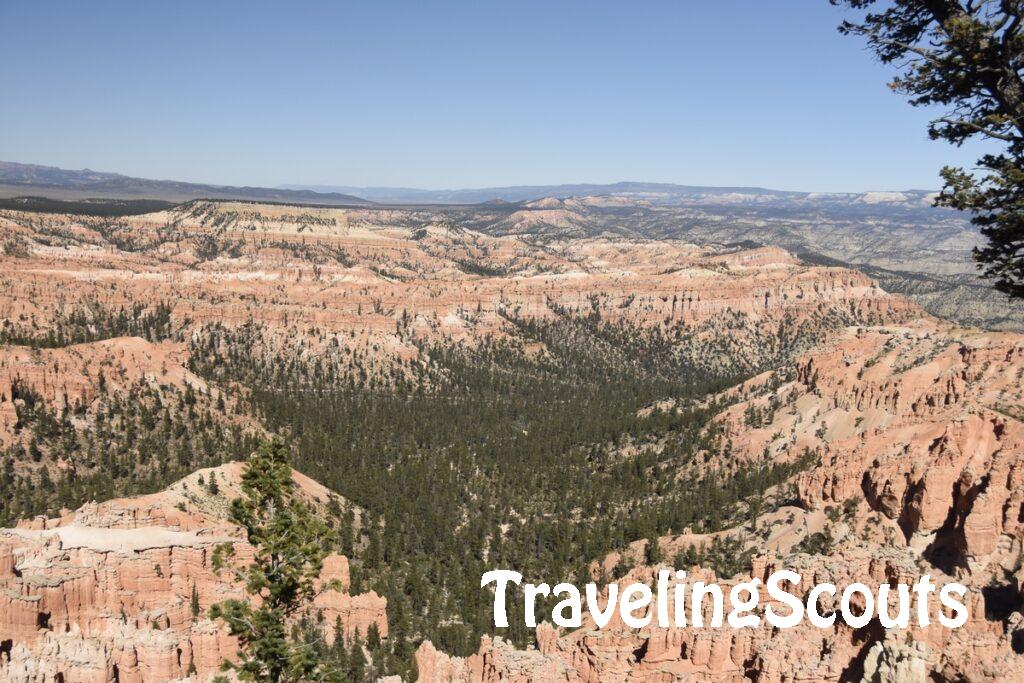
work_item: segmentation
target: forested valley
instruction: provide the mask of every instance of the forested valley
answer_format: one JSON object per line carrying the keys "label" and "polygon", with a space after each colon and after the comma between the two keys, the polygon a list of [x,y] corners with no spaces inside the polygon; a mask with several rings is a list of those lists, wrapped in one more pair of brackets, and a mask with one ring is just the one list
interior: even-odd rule
{"label": "forested valley", "polygon": [[[522,646],[533,640],[521,617],[512,618],[510,629],[493,629],[489,592],[479,589],[480,574],[494,567],[513,567],[534,580],[609,581],[591,563],[633,541],[689,528],[716,532],[735,519],[739,502],[779,483],[807,464],[744,466],[723,474],[697,467],[710,454],[728,451],[709,419],[724,407],[711,396],[750,373],[739,361],[716,375],[694,362],[693,350],[660,332],[563,312],[551,320],[506,316],[514,334],[467,345],[446,341],[420,342],[418,359],[376,363],[315,328],[283,348],[258,322],[231,329],[214,323],[188,335],[190,369],[218,392],[139,384],[122,394],[100,392],[102,407],[93,420],[83,420],[84,406],[49,409],[25,389],[18,428],[31,436],[4,456],[2,523],[95,500],[157,490],[198,467],[245,457],[265,431],[286,436],[297,467],[363,510],[359,518],[343,505],[331,511],[338,551],[353,558],[353,591],[375,590],[388,598],[389,639],[376,645],[378,671],[409,673],[416,644],[426,637],[443,649],[463,656],[474,651],[482,633],[497,633]],[[159,307],[73,316],[40,337],[9,329],[9,338],[42,346],[127,333],[186,338]],[[640,410],[665,399],[673,410]],[[14,462],[30,463],[29,474],[15,472]],[[55,464],[71,460],[81,466],[62,469]]]}

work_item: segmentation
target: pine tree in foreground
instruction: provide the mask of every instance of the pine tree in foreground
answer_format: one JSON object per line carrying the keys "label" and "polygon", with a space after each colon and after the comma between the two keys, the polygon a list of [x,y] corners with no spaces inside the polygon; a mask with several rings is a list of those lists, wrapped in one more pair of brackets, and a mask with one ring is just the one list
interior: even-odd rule
{"label": "pine tree in foreground", "polygon": [[[250,458],[241,479],[242,496],[232,501],[231,519],[245,530],[247,540],[254,548],[254,559],[248,567],[233,570],[237,580],[243,583],[250,599],[224,601],[211,607],[210,618],[222,619],[239,641],[239,661],[223,663],[224,670],[234,670],[240,680],[278,683],[289,681],[340,681],[346,678],[330,661],[317,656],[323,645],[321,635],[297,635],[290,626],[309,608],[318,591],[337,586],[319,586],[317,580],[330,544],[328,527],[317,517],[311,507],[297,496],[292,478],[288,448],[280,438],[262,444]],[[219,571],[233,554],[233,545],[227,543],[216,550],[214,565]]]}
{"label": "pine tree in foreground", "polygon": [[960,146],[974,138],[986,140],[996,151],[984,154],[977,162],[977,171],[946,166],[941,173],[946,184],[936,203],[974,214],[972,220],[988,243],[973,251],[984,277],[993,279],[995,288],[1014,298],[1024,298],[1024,4],[1019,0],[995,2],[968,0],[829,0],[833,4],[860,11],[859,19],[844,21],[840,27],[842,33],[861,35],[883,63],[895,65],[901,72],[889,85],[896,91],[907,96],[912,106],[945,107],[945,113],[929,123],[928,136]]}

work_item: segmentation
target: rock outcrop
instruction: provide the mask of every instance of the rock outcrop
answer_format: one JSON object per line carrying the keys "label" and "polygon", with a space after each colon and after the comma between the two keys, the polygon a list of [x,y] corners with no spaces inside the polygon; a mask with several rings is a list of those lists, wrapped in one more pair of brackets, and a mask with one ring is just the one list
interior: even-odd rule
{"label": "rock outcrop", "polygon": [[[238,645],[222,625],[205,617],[212,604],[245,594],[226,574],[213,569],[213,550],[222,543],[232,543],[238,563],[251,558],[251,549],[234,526],[223,517],[228,501],[237,494],[241,464],[232,463],[198,472],[159,494],[87,505],[60,518],[30,520],[17,528],[0,532],[0,679],[15,681],[99,681],[141,682],[180,679],[190,675],[202,681],[216,674],[222,661],[234,657]],[[349,637],[375,623],[381,634],[387,635],[386,600],[374,593],[350,595],[347,558],[331,554],[324,563],[322,580],[340,582],[343,591],[327,590],[318,597],[314,608],[322,613],[330,639],[337,618]],[[301,494],[316,504],[325,504],[333,494],[297,472],[294,477]],[[198,481],[216,475],[221,492],[213,496]]]}
{"label": "rock outcrop", "polygon": [[[851,327],[798,359],[792,372],[765,373],[722,395],[731,405],[717,417],[724,448],[701,466],[726,470],[741,462],[782,462],[813,453],[818,460],[794,479],[797,507],[787,506],[760,518],[757,535],[745,527],[719,533],[743,539],[758,550],[750,576],[718,577],[706,569],[690,568],[688,580],[718,581],[726,587],[785,567],[799,572],[804,584],[792,592],[802,596],[816,583],[913,584],[925,573],[940,585],[954,580],[968,587],[969,622],[955,631],[938,625],[935,612],[930,626],[885,630],[876,618],[859,630],[840,624],[822,630],[805,622],[791,629],[774,630],[764,622],[757,629],[627,628],[616,616],[604,630],[587,623],[580,629],[562,634],[546,624],[537,629],[537,648],[509,657],[507,642],[485,638],[477,654],[464,659],[450,658],[424,643],[416,655],[422,681],[500,681],[771,681],[1024,681],[1024,623],[1021,568],[1024,527],[1024,337],[952,328],[922,321],[906,327]],[[644,540],[628,548],[636,567],[618,582],[652,583],[657,568],[643,565]],[[689,533],[659,538],[660,550],[669,557],[682,547],[709,543],[712,536]],[[809,554],[799,544],[817,534],[825,546]],[[616,553],[603,563],[606,573],[619,561]],[[674,410],[670,400],[647,410]]]}

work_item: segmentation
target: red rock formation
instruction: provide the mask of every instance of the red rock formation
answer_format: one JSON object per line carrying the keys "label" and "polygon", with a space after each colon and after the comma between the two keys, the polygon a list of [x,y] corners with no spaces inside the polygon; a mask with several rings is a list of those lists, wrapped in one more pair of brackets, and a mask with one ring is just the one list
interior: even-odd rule
{"label": "red rock formation", "polygon": [[[515,653],[504,640],[484,638],[477,654],[465,659],[448,657],[425,642],[416,654],[421,681],[526,681],[637,682],[690,680],[739,682],[753,679],[767,682],[859,680],[863,673],[872,681],[922,680],[896,677],[902,672],[935,674],[940,680],[1024,680],[1024,671],[1011,644],[1012,633],[1005,632],[1001,624],[986,621],[981,593],[972,591],[967,600],[973,620],[957,631],[939,626],[933,606],[931,627],[885,630],[876,621],[857,631],[843,624],[822,630],[805,622],[786,630],[773,629],[765,620],[757,628],[662,628],[655,624],[643,629],[627,629],[617,617],[603,630],[590,623],[563,636],[545,624],[537,628],[538,648]],[[888,553],[848,538],[839,540],[842,549],[834,556],[804,556],[786,565],[802,575],[804,584],[793,592],[801,596],[814,584],[826,581],[842,586],[858,580],[873,585],[894,582],[914,583],[921,575],[909,552]],[[619,582],[651,581],[653,568],[639,568]],[[780,567],[761,561],[755,564],[753,575],[763,579]],[[690,579],[716,581],[713,573],[692,569]],[[725,590],[747,577],[718,580]],[[761,605],[771,603],[762,588]],[[950,579],[938,577],[939,586]]]}
{"label": "red rock formation", "polygon": [[[202,680],[216,673],[223,659],[233,657],[238,645],[222,626],[204,617],[212,604],[245,594],[225,574],[214,571],[211,555],[218,544],[232,542],[238,561],[244,563],[252,552],[236,528],[219,515],[237,492],[241,465],[233,463],[215,469],[222,493],[212,497],[197,481],[202,475],[209,477],[214,470],[200,471],[160,494],[87,505],[61,518],[0,531],[0,642],[9,642],[0,658],[0,678],[16,681],[86,681],[153,681],[183,678],[193,671]],[[371,623],[387,635],[386,600],[374,593],[350,595],[347,558],[332,554],[324,563],[322,579],[340,581],[344,591],[327,590],[317,598],[315,609],[322,610],[329,632],[338,617],[348,636],[357,630],[365,634]],[[296,472],[295,481],[306,498],[323,504],[331,494],[322,487]],[[199,615],[192,614],[192,593],[198,597]]]}
{"label": "red rock formation", "polygon": [[[30,258],[3,258],[0,317],[21,329],[47,330],[56,314],[91,300],[114,309],[140,302],[172,302],[176,319],[237,325],[252,319],[301,332],[311,326],[330,332],[358,332],[357,345],[389,347],[397,354],[416,352],[395,330],[395,323],[407,312],[415,335],[473,339],[505,328],[500,311],[550,318],[552,305],[589,314],[596,309],[605,320],[626,320],[643,325],[696,325],[723,314],[742,314],[777,323],[784,318],[798,320],[838,311],[885,321],[918,317],[922,311],[904,299],[887,294],[866,276],[851,270],[802,265],[781,249],[763,248],[727,253],[678,242],[595,239],[553,241],[542,248],[516,237],[495,237],[447,227],[406,228],[411,218],[402,212],[310,208],[306,225],[280,207],[226,202],[120,219],[117,232],[89,217],[50,217],[44,230],[31,214],[0,212],[23,232],[31,244]],[[212,240],[218,256],[199,260],[195,246],[198,240]],[[55,250],[40,243],[51,238],[49,231],[66,235],[65,249]],[[465,264],[477,264],[494,274],[480,276]]]}
{"label": "red rock formation", "polygon": [[16,389],[33,391],[41,400],[59,409],[79,405],[89,406],[96,400],[98,384],[102,381],[110,392],[124,391],[141,382],[154,386],[167,385],[183,388],[188,385],[201,392],[217,392],[183,366],[188,354],[182,344],[172,343],[155,344],[137,337],[123,337],[53,349],[37,349],[15,346],[5,347],[0,356],[0,445],[10,442],[17,417],[14,405]]}
{"label": "red rock formation", "polygon": [[[774,569],[792,568],[804,578],[798,596],[817,583],[914,583],[926,572],[939,584],[955,580],[968,586],[969,622],[957,631],[940,626],[934,615],[931,626],[885,631],[876,620],[858,631],[841,624],[822,631],[806,622],[789,630],[774,630],[764,622],[756,629],[626,628],[617,618],[603,631],[590,625],[561,635],[546,624],[537,629],[537,648],[510,658],[507,643],[485,638],[477,654],[464,660],[445,656],[426,643],[416,654],[422,680],[704,681],[883,681],[944,680],[1001,681],[1024,680],[1024,655],[1018,654],[1024,634],[1024,617],[1013,597],[1023,584],[1024,517],[1024,336],[938,327],[924,321],[909,328],[852,328],[799,359],[790,382],[768,372],[726,392],[736,402],[717,418],[731,447],[728,458],[752,461],[796,459],[808,449],[821,455],[820,462],[794,479],[802,508],[783,509],[760,520],[766,536],[753,538],[756,547],[771,554],[755,560],[753,575],[764,580]],[[831,540],[827,555],[790,554],[795,542],[826,529]],[[619,582],[651,582],[656,568],[643,566],[643,540],[628,549],[638,566]],[[683,546],[708,542],[709,536],[686,534],[659,539],[668,556]],[[716,580],[708,571],[690,568],[690,579]],[[735,463],[715,455],[706,466],[728,468]],[[763,411],[760,424],[748,423],[751,405]],[[999,619],[985,613],[995,607],[1012,613]],[[719,582],[729,586],[750,577],[736,576]],[[606,571],[619,560],[616,553],[604,563]],[[749,538],[748,529],[725,532]],[[671,401],[649,409],[672,410]],[[851,503],[850,514],[833,514]]]}
{"label": "red rock formation", "polygon": [[[0,333],[15,331],[15,338],[40,338],[89,304],[111,312],[164,301],[185,340],[213,323],[235,329],[253,320],[261,326],[253,354],[278,359],[292,353],[319,354],[329,349],[347,359],[359,356],[360,371],[389,378],[397,360],[419,360],[423,340],[449,339],[472,344],[485,337],[519,334],[510,317],[554,318],[567,312],[660,329],[667,338],[686,338],[698,365],[713,367],[724,360],[700,353],[703,342],[720,341],[751,368],[765,362],[762,340],[776,336],[783,326],[809,340],[832,332],[840,324],[908,321],[923,315],[915,305],[881,290],[871,279],[853,270],[805,265],[777,247],[736,250],[701,248],[681,242],[616,239],[557,239],[540,245],[521,237],[495,237],[435,223],[413,211],[309,208],[224,202],[197,202],[173,210],[116,219],[0,211],[0,225],[24,243],[17,256],[0,255]],[[71,407],[80,430],[93,423],[102,408],[135,386],[168,387],[167,396],[191,386],[207,405],[216,405],[222,394],[189,371],[189,344],[180,342],[151,343],[136,337],[121,337],[55,349],[0,346],[0,447],[31,444],[30,430],[15,428],[28,391],[57,413]],[[44,465],[80,475],[95,474],[95,463],[61,461]],[[34,475],[42,466],[20,457],[14,466],[20,475]],[[241,417],[219,409],[214,419],[244,421]],[[137,464],[141,477],[149,465]],[[543,353],[541,343],[528,350]]]}
{"label": "red rock formation", "polygon": [[[85,299],[113,308],[166,300],[191,331],[210,321],[234,327],[252,320],[267,323],[270,351],[318,333],[372,357],[412,359],[419,354],[414,338],[450,338],[471,343],[485,334],[512,334],[504,315],[554,317],[557,309],[712,339],[730,321],[728,343],[750,345],[751,330],[801,324],[830,339],[798,360],[791,373],[766,373],[726,392],[735,403],[718,417],[732,460],[713,454],[706,466],[728,469],[738,461],[793,460],[811,450],[821,461],[794,480],[801,507],[776,514],[753,574],[763,577],[802,537],[827,528],[833,540],[829,555],[786,560],[810,581],[893,581],[930,573],[970,585],[972,621],[956,633],[934,627],[887,635],[873,628],[711,630],[587,626],[567,635],[542,626],[536,650],[518,651],[499,638],[485,638],[476,656],[451,658],[424,642],[416,656],[423,681],[615,681],[734,680],[785,681],[896,680],[926,673],[945,680],[1010,680],[1024,677],[1013,643],[1021,640],[1024,615],[987,621],[982,589],[994,584],[1014,592],[1024,579],[1020,566],[1024,530],[1024,435],[1022,398],[1023,338],[945,328],[924,318],[918,308],[850,269],[804,266],[780,249],[764,248],[725,253],[677,242],[603,239],[558,239],[539,246],[519,237],[495,237],[411,219],[408,211],[322,209],[200,202],[179,210],[120,219],[114,227],[99,219],[1,213],[2,226],[22,240],[22,255],[0,259],[0,318],[28,331],[44,330]],[[192,616],[188,601],[195,587],[202,609],[239,591],[210,568],[210,549],[225,539],[245,547],[223,514],[238,472],[225,466],[221,498],[210,498],[192,477],[161,494],[88,506],[54,520],[34,520],[0,534],[0,675],[15,680],[144,681],[211,673],[236,646],[217,624]],[[183,345],[125,338],[55,350],[0,349],[0,440],[12,438],[15,383],[30,387],[51,404],[92,401],[99,366],[113,367],[113,391],[137,381],[194,384]],[[342,593],[323,595],[316,605],[351,631],[374,623],[386,634],[383,597]],[[538,222],[573,229],[572,214],[557,202],[510,215],[510,227],[523,230]],[[831,523],[825,509],[856,503],[854,519]],[[347,583],[347,561],[332,557],[324,572]],[[697,533],[664,538],[666,550],[707,538]],[[749,424],[745,414],[752,405],[769,414],[762,424]],[[306,492],[324,503],[329,493],[300,478]],[[639,566],[625,579],[650,578],[654,568]],[[865,327],[835,330],[853,321]]]}

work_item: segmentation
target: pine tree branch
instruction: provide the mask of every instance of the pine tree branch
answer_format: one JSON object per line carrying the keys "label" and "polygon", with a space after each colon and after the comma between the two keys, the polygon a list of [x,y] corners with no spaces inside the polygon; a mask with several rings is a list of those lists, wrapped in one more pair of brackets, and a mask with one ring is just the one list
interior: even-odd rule
{"label": "pine tree branch", "polygon": [[961,126],[970,128],[980,133],[992,138],[1008,142],[1015,142],[1020,141],[1020,137],[994,131],[985,127],[970,121],[940,117],[937,121],[953,126]]}

